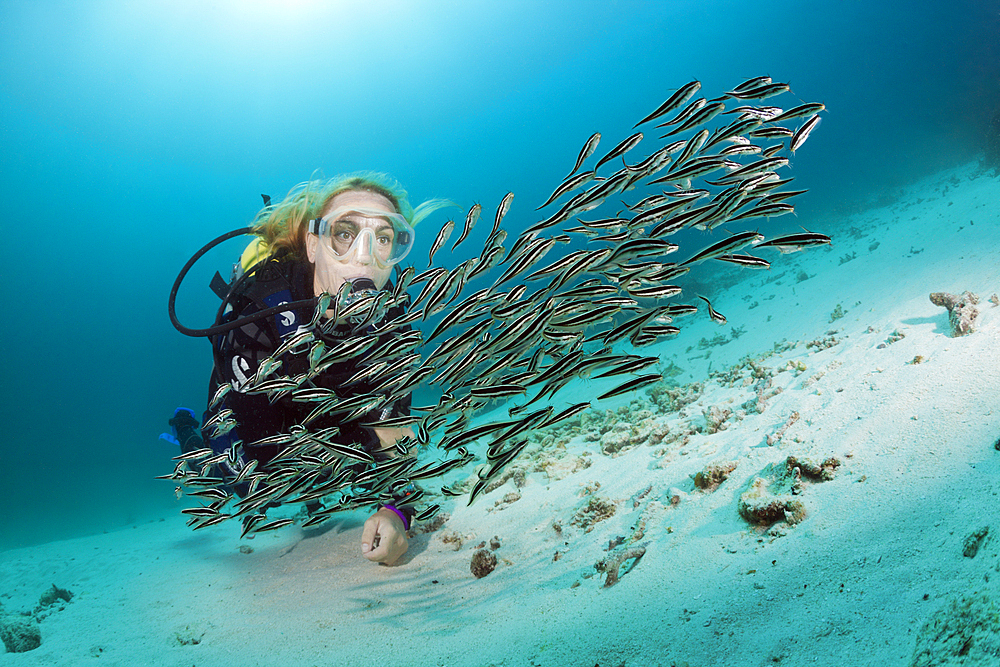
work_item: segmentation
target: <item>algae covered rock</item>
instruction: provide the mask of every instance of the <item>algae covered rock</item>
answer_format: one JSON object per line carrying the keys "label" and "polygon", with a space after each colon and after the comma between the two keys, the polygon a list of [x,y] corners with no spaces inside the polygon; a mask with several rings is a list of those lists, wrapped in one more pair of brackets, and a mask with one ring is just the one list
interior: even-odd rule
{"label": "algae covered rock", "polygon": [[783,464],[772,464],[766,467],[759,476],[753,478],[739,498],[738,511],[745,520],[754,525],[767,526],[783,521],[790,525],[798,524],[806,517],[805,505],[797,498],[802,492],[806,484],[802,477],[814,482],[828,481],[834,478],[835,474],[841,463],[839,459],[831,456],[821,460],[804,457],[789,456]]}
{"label": "algae covered rock", "polygon": [[476,578],[480,578],[484,577],[494,570],[498,561],[496,555],[487,549],[479,549],[473,555],[470,566],[470,570]]}
{"label": "algae covered rock", "polygon": [[726,461],[711,463],[693,476],[693,480],[696,487],[708,492],[714,491],[738,466],[738,461]]}
{"label": "algae covered rock", "polygon": [[37,622],[29,616],[11,615],[0,617],[0,637],[7,651],[11,653],[27,652],[41,646],[41,637],[40,628]]}
{"label": "algae covered rock", "polygon": [[959,295],[937,292],[929,294],[930,301],[937,306],[945,307],[948,311],[952,338],[963,336],[974,332],[975,321],[978,316],[979,312],[976,306],[979,302],[979,296],[967,291]]}
{"label": "algae covered rock", "polygon": [[974,558],[977,554],[984,539],[987,535],[989,531],[989,526],[983,526],[974,531],[967,536],[963,543],[963,556],[970,558]]}
{"label": "algae covered rock", "polygon": [[769,526],[780,521],[790,524],[800,523],[805,518],[805,509],[802,502],[788,494],[781,481],[770,480],[755,476],[751,481],[747,489],[739,498],[738,510],[741,516],[750,523],[762,526]]}
{"label": "algae covered rock", "polygon": [[628,449],[644,442],[648,432],[629,422],[619,422],[613,426],[611,430],[600,436],[600,445],[602,453],[611,456],[617,455]]}
{"label": "algae covered rock", "polygon": [[826,458],[821,461],[806,457],[789,456],[786,460],[785,464],[786,470],[789,474],[794,474],[794,469],[799,468],[802,475],[815,481],[829,481],[834,479],[837,469],[841,466],[841,462],[837,457],[831,456]]}

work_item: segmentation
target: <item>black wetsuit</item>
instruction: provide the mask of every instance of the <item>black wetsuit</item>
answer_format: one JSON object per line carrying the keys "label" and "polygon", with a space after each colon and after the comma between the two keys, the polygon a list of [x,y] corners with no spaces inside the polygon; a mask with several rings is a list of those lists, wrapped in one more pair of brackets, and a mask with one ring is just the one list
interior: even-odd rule
{"label": "black wetsuit", "polygon": [[[227,434],[211,439],[211,427],[202,434],[216,452],[227,451],[232,441],[242,440],[244,453],[237,468],[257,458],[261,470],[282,450],[280,445],[252,446],[253,441],[282,433],[301,423],[316,406],[312,402],[293,401],[288,393],[271,403],[266,393],[251,394],[240,391],[257,371],[259,364],[276,350],[286,338],[300,330],[313,316],[312,310],[283,311],[276,315],[255,320],[212,339],[215,362],[210,383],[210,397],[223,382],[233,386],[220,403],[205,414],[205,422],[223,409],[231,409],[238,426]],[[311,263],[280,254],[264,261],[229,300],[233,309],[223,317],[223,323],[245,317],[266,308],[313,297],[313,267]],[[360,426],[357,420],[345,423],[340,415],[319,417],[308,424],[311,433],[332,426],[340,428],[336,441],[348,444],[357,443],[378,458],[382,446],[374,430]],[[378,388],[359,383],[343,389],[342,382],[356,371],[359,358],[329,367],[302,387],[312,386],[335,390],[343,398],[370,393]],[[282,354],[280,369],[270,377],[294,377],[309,370],[308,353],[301,352]],[[409,415],[411,401],[408,396],[363,415],[365,421]],[[362,333],[345,326],[326,334],[314,331],[328,345]],[[379,322],[400,316],[404,309],[397,307],[389,310]],[[398,503],[397,508],[406,515],[408,524],[413,510]]]}

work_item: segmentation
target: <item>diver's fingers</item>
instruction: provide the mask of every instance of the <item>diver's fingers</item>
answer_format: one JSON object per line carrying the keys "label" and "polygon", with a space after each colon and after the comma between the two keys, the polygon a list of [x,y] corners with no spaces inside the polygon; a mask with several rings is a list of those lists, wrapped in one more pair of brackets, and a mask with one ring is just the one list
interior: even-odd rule
{"label": "diver's fingers", "polygon": [[362,536],[362,555],[367,559],[373,561],[378,561],[386,557],[388,553],[388,545],[380,544],[380,539],[379,530],[381,522],[381,518],[376,514],[369,518],[364,524]]}
{"label": "diver's fingers", "polygon": [[364,551],[368,545],[362,544],[362,552],[365,558],[374,562],[383,562],[387,557],[389,552],[387,545],[381,545],[369,551]]}

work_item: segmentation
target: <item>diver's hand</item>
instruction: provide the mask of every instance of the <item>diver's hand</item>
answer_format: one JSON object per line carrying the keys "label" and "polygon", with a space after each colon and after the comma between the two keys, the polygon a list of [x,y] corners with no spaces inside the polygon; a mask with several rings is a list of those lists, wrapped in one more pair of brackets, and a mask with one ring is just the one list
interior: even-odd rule
{"label": "diver's hand", "polygon": [[395,512],[386,508],[382,508],[365,521],[362,537],[362,554],[366,559],[388,565],[394,564],[408,549],[408,541],[402,520]]}
{"label": "diver's hand", "polygon": [[392,456],[397,456],[398,454],[395,449],[396,442],[406,437],[415,438],[416,437],[412,428],[408,427],[374,427],[374,430],[380,442],[380,449],[388,453]]}

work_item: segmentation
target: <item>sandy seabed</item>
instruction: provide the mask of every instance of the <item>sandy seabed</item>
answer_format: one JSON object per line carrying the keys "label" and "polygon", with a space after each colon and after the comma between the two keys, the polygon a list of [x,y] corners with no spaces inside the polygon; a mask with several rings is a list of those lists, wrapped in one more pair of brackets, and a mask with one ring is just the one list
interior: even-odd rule
{"label": "sandy seabed", "polygon": [[[413,536],[407,555],[394,567],[373,565],[360,556],[361,513],[347,514],[312,532],[293,527],[240,542],[235,522],[192,533],[178,514],[115,532],[0,553],[0,602],[6,615],[34,609],[52,583],[73,592],[73,598],[37,613],[43,644],[32,652],[3,654],[2,665],[370,665],[631,667],[667,665],[1000,665],[1000,450],[1000,310],[987,299],[1000,290],[1000,182],[969,166],[930,176],[893,203],[838,220],[833,246],[778,257],[769,271],[739,271],[732,285],[713,294],[713,305],[730,320],[723,328],[701,316],[681,321],[681,337],[642,350],[677,366],[679,390],[691,402],[672,412],[657,409],[645,392],[599,404],[600,414],[523,455],[526,473],[466,506],[464,498],[444,503],[449,518],[439,529]],[[929,302],[930,292],[980,295],[975,333],[952,338],[946,310]],[[758,527],[740,515],[740,501],[752,487],[786,508],[789,520]],[[595,563],[640,544],[646,553],[621,565],[619,582],[608,588]],[[480,580],[469,571],[474,551],[496,535],[498,567]],[[622,379],[577,381],[558,398],[574,403],[594,397]],[[790,455],[806,470],[809,462],[837,461],[825,479],[788,471]],[[720,469],[732,469],[714,491],[696,487],[695,476]]]}

